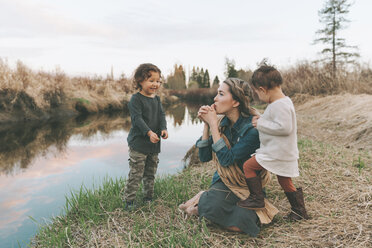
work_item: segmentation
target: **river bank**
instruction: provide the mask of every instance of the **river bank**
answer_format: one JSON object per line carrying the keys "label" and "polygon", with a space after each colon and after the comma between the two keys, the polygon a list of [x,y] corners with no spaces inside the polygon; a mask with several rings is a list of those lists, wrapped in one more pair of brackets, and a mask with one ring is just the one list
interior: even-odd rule
{"label": "river bank", "polygon": [[[358,143],[348,145],[343,141],[331,140],[325,135],[313,135],[323,133],[325,128],[338,130],[348,124],[342,121],[336,126],[323,126],[317,125],[328,115],[328,120],[338,120],[350,109],[356,107],[346,103],[339,114],[326,103],[336,104],[357,99],[364,99],[360,106],[368,107],[357,112],[360,118],[368,120],[370,97],[352,96],[336,96],[337,101],[330,102],[327,98],[315,98],[304,97],[297,100],[299,132],[300,168],[301,176],[294,179],[295,185],[304,187],[306,205],[312,219],[296,223],[289,223],[282,218],[288,211],[289,205],[277,182],[273,180],[267,187],[268,198],[281,211],[272,224],[263,226],[258,238],[250,238],[245,235],[228,232],[207,221],[200,221],[196,218],[187,218],[176,210],[178,205],[200,191],[208,188],[214,168],[211,163],[201,164],[192,164],[178,175],[157,178],[155,185],[155,200],[150,204],[141,204],[142,194],[138,194],[137,199],[141,206],[135,212],[128,212],[123,210],[121,201],[125,180],[121,179],[115,181],[110,179],[95,189],[89,190],[82,187],[80,191],[66,198],[66,213],[53,219],[51,224],[40,227],[40,232],[32,243],[33,247],[67,246],[74,247],[90,246],[103,247],[153,246],[158,247],[194,247],[209,246],[218,247],[235,246],[260,247],[317,246],[321,247],[340,246],[368,247],[372,233],[369,220],[372,218],[370,208],[372,201],[372,163],[371,152],[368,148],[370,144],[370,137],[365,130],[366,139],[357,139]],[[348,126],[350,133],[364,127],[364,121],[353,129]],[[329,107],[329,112],[316,111],[317,104],[323,108]],[[310,126],[308,117],[312,121]]]}

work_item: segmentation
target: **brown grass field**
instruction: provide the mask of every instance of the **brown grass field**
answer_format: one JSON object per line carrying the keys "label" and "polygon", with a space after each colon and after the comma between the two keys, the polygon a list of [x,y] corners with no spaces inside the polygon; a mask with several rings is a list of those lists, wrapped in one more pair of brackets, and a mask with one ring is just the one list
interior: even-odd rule
{"label": "brown grass field", "polygon": [[[189,166],[180,174],[159,182],[155,185],[156,199],[151,205],[143,205],[132,213],[117,207],[110,210],[108,204],[101,198],[85,204],[90,205],[98,201],[99,215],[106,216],[97,224],[92,224],[97,213],[90,216],[92,223],[81,220],[81,215],[87,211],[82,202],[75,206],[68,216],[58,217],[48,229],[51,232],[59,232],[65,237],[64,246],[69,247],[372,247],[372,183],[372,172],[371,141],[369,133],[371,122],[370,115],[372,95],[344,95],[317,97],[300,95],[294,98],[297,111],[300,155],[300,177],[294,179],[295,186],[303,186],[306,206],[311,219],[292,223],[281,218],[288,213],[289,204],[285,196],[275,178],[266,187],[268,198],[280,211],[271,224],[262,226],[260,234],[255,239],[243,234],[229,232],[208,221],[202,222],[196,217],[188,217],[178,211],[177,206],[201,190],[207,190],[214,168],[213,163],[200,163],[195,156],[197,151],[192,149],[189,155]],[[349,122],[341,120],[355,119],[347,113],[357,114],[359,120],[366,120],[362,123],[352,122],[355,126],[349,126]],[[38,236],[37,240],[46,241],[50,236],[49,231]],[[42,242],[35,242],[34,247],[49,247]],[[359,139],[352,135],[361,132],[367,136]],[[120,202],[120,194],[114,196],[108,198]],[[334,121],[339,125],[323,124]],[[355,103],[359,103],[362,108],[356,108]],[[334,129],[335,135],[328,135]],[[91,192],[98,196],[99,192]]]}
{"label": "brown grass field", "polygon": [[[201,190],[206,190],[214,169],[211,163],[204,164],[193,162],[180,174],[161,181],[157,185],[157,197],[150,206],[142,206],[134,212],[128,212],[119,207],[110,211],[105,206],[109,203],[98,198],[93,204],[98,204],[99,212],[92,212],[88,219],[81,219],[88,209],[75,205],[70,214],[56,218],[44,233],[39,234],[33,243],[34,247],[49,247],[53,246],[72,247],[182,247],[186,246],[195,247],[372,247],[372,152],[372,70],[367,66],[356,66],[351,70],[340,71],[337,80],[331,80],[327,68],[318,66],[308,62],[302,62],[281,71],[284,79],[283,91],[294,100],[297,112],[299,140],[301,176],[294,179],[295,186],[303,186],[307,209],[311,216],[310,220],[293,223],[287,222],[282,217],[288,212],[289,204],[274,177],[267,187],[268,198],[281,211],[272,224],[263,226],[259,237],[251,238],[241,234],[228,232],[209,222],[201,222],[195,217],[187,218],[177,211],[177,205]],[[0,122],[48,118],[54,115],[106,112],[125,108],[133,89],[129,79],[124,77],[115,80],[110,77],[70,77],[59,70],[49,73],[32,71],[20,62],[13,70],[6,62],[0,60]],[[43,138],[51,129],[44,129],[39,132],[33,149],[38,150],[37,144],[45,142]],[[109,196],[120,206],[121,202],[121,192]],[[208,90],[203,93],[201,98],[211,98],[211,94]],[[99,196],[99,191],[92,193],[92,198]],[[21,154],[24,147],[15,147]],[[199,99],[196,91],[190,95]],[[170,94],[165,89],[160,95]],[[54,231],[53,241],[48,241]],[[2,166],[1,170],[11,170]],[[82,126],[81,133],[86,131]],[[62,148],[65,140],[61,140]],[[100,219],[96,223],[93,218]],[[86,201],[80,198],[82,204]]]}

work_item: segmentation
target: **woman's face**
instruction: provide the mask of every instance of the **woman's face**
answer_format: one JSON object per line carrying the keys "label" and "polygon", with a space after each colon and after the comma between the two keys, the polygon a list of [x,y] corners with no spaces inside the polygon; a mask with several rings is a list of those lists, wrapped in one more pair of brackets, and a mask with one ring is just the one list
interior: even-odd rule
{"label": "woman's face", "polygon": [[214,99],[214,103],[217,115],[218,114],[225,114],[225,115],[235,107],[236,107],[240,104],[235,100],[234,100],[232,95],[229,90],[229,86],[225,83],[223,83],[219,86],[218,91],[216,96]]}

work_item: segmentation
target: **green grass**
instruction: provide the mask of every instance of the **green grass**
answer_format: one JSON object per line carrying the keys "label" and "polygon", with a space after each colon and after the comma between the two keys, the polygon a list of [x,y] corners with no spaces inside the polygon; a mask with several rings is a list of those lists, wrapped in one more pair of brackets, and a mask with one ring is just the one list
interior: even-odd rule
{"label": "green grass", "polygon": [[298,144],[300,151],[300,159],[299,163],[301,176],[294,179],[294,185],[304,187],[305,203],[312,219],[296,223],[289,223],[281,217],[289,212],[289,205],[283,192],[274,178],[266,188],[268,198],[280,211],[271,224],[263,226],[257,238],[252,238],[247,235],[229,232],[206,220],[200,221],[198,217],[187,217],[178,211],[178,205],[194,196],[198,191],[208,189],[214,170],[213,163],[204,164],[200,167],[190,167],[176,175],[157,177],[155,182],[154,201],[149,204],[142,202],[143,194],[140,189],[136,195],[137,210],[127,211],[123,209],[122,196],[126,180],[106,178],[102,184],[89,189],[83,186],[66,197],[65,211],[62,215],[53,219],[50,224],[41,226],[37,235],[31,245],[35,247],[276,247],[325,246],[329,247],[354,245],[361,247],[369,242],[369,238],[372,232],[368,227],[368,220],[372,217],[369,209],[371,190],[367,185],[371,180],[371,158],[369,153],[337,147],[300,137]]}
{"label": "green grass", "polygon": [[[198,182],[198,187],[206,189],[210,184],[212,177],[200,174],[196,175],[192,174],[190,170],[185,170],[181,177],[176,175],[172,176],[158,177],[155,182],[154,191],[154,200],[151,204],[143,203],[142,185],[136,196],[136,202],[139,208],[131,213],[123,209],[124,205],[122,201],[123,190],[125,185],[125,179],[116,179],[106,178],[103,182],[101,186],[88,189],[83,184],[78,191],[72,192],[70,196],[66,196],[66,202],[64,208],[64,215],[57,217],[52,220],[52,224],[40,226],[36,241],[32,243],[37,247],[51,247],[80,246],[79,237],[81,236],[91,240],[91,233],[97,226],[104,225],[109,221],[120,217],[124,219],[125,224],[130,225],[130,231],[127,235],[120,237],[128,243],[138,243],[144,246],[149,246],[162,247],[175,244],[185,246],[192,244],[193,248],[202,245],[199,236],[203,233],[208,232],[204,221],[200,222],[194,218],[182,223],[182,229],[177,225],[171,225],[176,218],[178,222],[182,219],[176,207],[185,200],[190,198],[196,193],[190,186],[190,181]],[[152,221],[158,211],[168,216],[160,222]],[[145,229],[151,237],[145,240],[140,239]]]}

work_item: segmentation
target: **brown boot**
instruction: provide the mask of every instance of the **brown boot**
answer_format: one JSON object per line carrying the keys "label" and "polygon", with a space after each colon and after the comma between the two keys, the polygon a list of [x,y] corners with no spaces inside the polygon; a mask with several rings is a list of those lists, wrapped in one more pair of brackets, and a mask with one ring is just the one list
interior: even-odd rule
{"label": "brown boot", "polygon": [[250,194],[248,198],[240,201],[236,204],[240,207],[241,207],[253,210],[260,210],[264,209],[265,205],[264,200],[264,195],[262,189],[261,177],[260,176],[256,176],[256,177],[246,179],[246,183],[247,183]]}
{"label": "brown boot", "polygon": [[307,214],[305,207],[304,201],[302,188],[297,188],[297,191],[293,192],[285,192],[286,195],[289,202],[291,206],[291,212],[287,215],[286,219],[288,219],[291,221],[295,221],[305,219],[309,219],[309,217]]}

